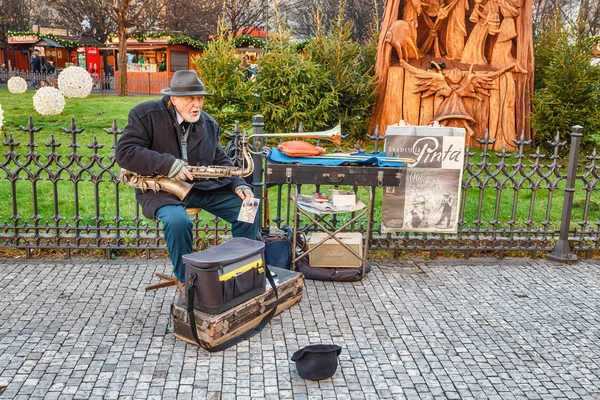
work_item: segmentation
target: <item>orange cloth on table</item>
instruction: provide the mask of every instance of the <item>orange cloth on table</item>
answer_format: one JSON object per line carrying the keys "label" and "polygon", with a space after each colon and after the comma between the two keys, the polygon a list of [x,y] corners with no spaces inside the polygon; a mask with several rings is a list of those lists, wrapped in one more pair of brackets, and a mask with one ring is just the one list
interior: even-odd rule
{"label": "orange cloth on table", "polygon": [[327,151],[323,148],[319,147],[307,142],[295,140],[291,141],[283,142],[278,145],[278,149],[285,154],[291,157],[295,157],[314,156],[323,154]]}

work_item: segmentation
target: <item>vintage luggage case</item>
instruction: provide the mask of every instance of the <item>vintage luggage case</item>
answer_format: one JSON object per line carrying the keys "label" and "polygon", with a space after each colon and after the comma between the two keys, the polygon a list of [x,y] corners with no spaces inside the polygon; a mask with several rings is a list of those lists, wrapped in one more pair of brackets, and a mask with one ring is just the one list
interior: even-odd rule
{"label": "vintage luggage case", "polygon": [[[212,347],[219,346],[234,337],[255,328],[269,312],[277,299],[271,286],[268,282],[264,293],[221,313],[216,315],[195,311],[196,331],[200,340]],[[275,316],[302,300],[304,280],[302,273],[273,267],[269,268],[274,275],[274,279],[279,295]],[[184,300],[172,305],[172,314],[174,325],[175,337],[191,344],[197,345],[191,333],[188,314],[186,310],[186,302]]]}
{"label": "vintage luggage case", "polygon": [[333,185],[368,186],[398,186],[405,167],[386,167],[353,165],[333,166],[290,164],[280,164],[268,162],[266,168],[266,183],[279,184],[287,183],[298,184]]}
{"label": "vintage luggage case", "polygon": [[228,241],[203,251],[182,256],[186,268],[186,294],[191,284],[192,278],[195,292],[194,301],[194,309],[208,313],[217,314],[222,312],[264,292],[266,285],[264,266],[264,243],[244,238],[233,238]]}

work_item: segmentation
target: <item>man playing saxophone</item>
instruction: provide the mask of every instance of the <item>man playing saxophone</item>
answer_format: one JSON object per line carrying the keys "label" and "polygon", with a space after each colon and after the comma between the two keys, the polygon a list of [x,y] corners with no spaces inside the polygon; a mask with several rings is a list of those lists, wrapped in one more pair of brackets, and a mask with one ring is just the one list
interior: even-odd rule
{"label": "man playing saxophone", "polygon": [[[141,103],[130,111],[127,124],[117,145],[115,153],[116,162],[123,168],[140,175],[162,175],[176,181],[193,181],[194,179],[187,166],[234,166],[219,143],[220,128],[215,120],[202,109],[206,92],[203,84],[194,70],[176,71],[169,87],[160,91],[165,95],[161,100]],[[182,296],[185,279],[185,269],[181,256],[193,252],[192,222],[186,212],[186,208],[201,208],[231,223],[233,236],[257,239],[259,217],[252,224],[236,220],[243,202],[249,202],[253,196],[252,190],[241,177],[231,176],[222,178],[197,180],[193,182],[193,187],[181,201],[176,195],[166,191],[136,190],[136,198],[141,205],[143,214],[148,218],[158,217],[162,222],[165,239],[179,287]]]}

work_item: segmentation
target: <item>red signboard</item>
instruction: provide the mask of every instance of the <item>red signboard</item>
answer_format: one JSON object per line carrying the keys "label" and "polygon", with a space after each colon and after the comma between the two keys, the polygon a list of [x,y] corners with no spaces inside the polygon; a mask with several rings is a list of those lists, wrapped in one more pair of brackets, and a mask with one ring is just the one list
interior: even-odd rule
{"label": "red signboard", "polygon": [[91,73],[98,73],[101,67],[100,54],[98,48],[94,47],[86,47],[86,61],[87,71]]}

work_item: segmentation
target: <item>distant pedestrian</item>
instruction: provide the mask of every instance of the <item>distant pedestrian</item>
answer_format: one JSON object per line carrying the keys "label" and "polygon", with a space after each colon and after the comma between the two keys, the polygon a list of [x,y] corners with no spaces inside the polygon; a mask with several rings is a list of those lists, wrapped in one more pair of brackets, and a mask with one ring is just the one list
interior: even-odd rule
{"label": "distant pedestrian", "polygon": [[241,60],[239,66],[239,67],[242,72],[244,76],[244,81],[250,80],[254,72],[251,70],[251,66],[246,55],[244,55]]}
{"label": "distant pedestrian", "polygon": [[38,49],[34,49],[33,54],[30,59],[31,68],[31,72],[38,73],[42,72],[42,58]]}

